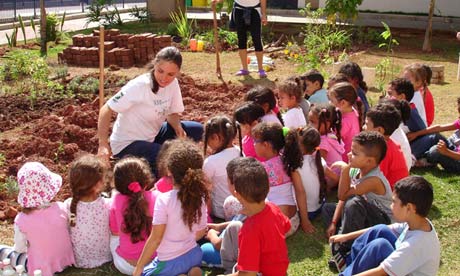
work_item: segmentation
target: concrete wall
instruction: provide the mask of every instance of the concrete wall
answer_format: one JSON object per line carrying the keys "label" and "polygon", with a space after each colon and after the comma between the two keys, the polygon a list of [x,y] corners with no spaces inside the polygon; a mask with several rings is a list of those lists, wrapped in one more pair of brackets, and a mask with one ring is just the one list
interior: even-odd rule
{"label": "concrete wall", "polygon": [[[428,13],[430,0],[387,0],[383,1],[371,0],[363,0],[363,4],[359,6],[359,10],[369,10],[383,12],[394,11],[398,12],[411,13]],[[435,7],[435,14],[445,16],[453,16],[460,17],[460,0],[436,0]],[[326,0],[319,0],[319,6],[324,8]]]}

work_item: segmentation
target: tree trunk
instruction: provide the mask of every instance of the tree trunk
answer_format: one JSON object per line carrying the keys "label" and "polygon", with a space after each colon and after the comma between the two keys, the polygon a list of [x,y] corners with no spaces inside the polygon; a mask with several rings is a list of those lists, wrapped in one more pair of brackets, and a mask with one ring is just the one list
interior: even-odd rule
{"label": "tree trunk", "polygon": [[427,52],[431,52],[432,50],[432,26],[433,16],[435,4],[435,0],[430,0],[429,14],[428,21],[428,25],[426,29],[424,41],[422,50]]}
{"label": "tree trunk", "polygon": [[46,56],[47,55],[47,51],[46,32],[46,15],[45,4],[45,0],[40,0],[40,43],[41,49],[40,47],[40,52],[42,56]]}

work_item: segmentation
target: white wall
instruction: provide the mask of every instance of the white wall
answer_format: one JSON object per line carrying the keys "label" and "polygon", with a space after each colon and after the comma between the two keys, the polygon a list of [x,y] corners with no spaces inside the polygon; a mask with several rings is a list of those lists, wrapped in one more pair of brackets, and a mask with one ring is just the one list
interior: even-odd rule
{"label": "white wall", "polygon": [[[363,4],[359,6],[359,10],[370,10],[383,12],[390,11],[394,11],[408,13],[428,13],[430,0],[387,0],[383,1],[379,0],[363,0]],[[436,0],[435,5],[435,14],[445,16],[455,16],[460,17],[460,0]],[[319,0],[319,6],[324,8],[326,0]]]}

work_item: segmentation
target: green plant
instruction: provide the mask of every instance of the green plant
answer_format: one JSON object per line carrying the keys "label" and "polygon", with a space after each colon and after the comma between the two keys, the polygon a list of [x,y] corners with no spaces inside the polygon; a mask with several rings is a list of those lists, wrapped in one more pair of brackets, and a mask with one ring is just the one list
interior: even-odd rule
{"label": "green plant", "polygon": [[58,147],[54,153],[54,162],[57,163],[59,162],[60,158],[61,155],[65,152],[64,143],[61,141],[60,140]]}
{"label": "green plant", "polygon": [[14,27],[13,32],[10,37],[8,34],[5,34],[5,35],[7,39],[8,45],[11,49],[12,48],[17,46],[17,34],[18,28],[16,27]]}
{"label": "green plant", "polygon": [[145,23],[149,22],[150,18],[149,12],[148,11],[146,7],[140,7],[140,9],[137,5],[130,9],[129,8],[129,13],[131,17],[137,18],[137,20],[141,23]]}
{"label": "green plant", "polygon": [[1,167],[5,164],[6,158],[4,154],[2,153],[0,153],[0,167]]}
{"label": "green plant", "polygon": [[390,80],[394,78],[395,72],[394,63],[394,59],[389,57],[393,54],[393,47],[400,44],[396,39],[394,39],[390,28],[385,22],[381,22],[384,27],[384,31],[380,35],[383,40],[384,41],[377,46],[380,48],[385,48],[386,52],[386,56],[376,65],[377,89],[382,93],[382,96],[385,96],[385,91],[384,87],[386,83]]}
{"label": "green plant", "polygon": [[0,183],[0,192],[1,194],[5,194],[9,197],[13,197],[16,196],[19,190],[17,182],[14,177],[10,176],[8,176],[3,183]]}
{"label": "green plant", "polygon": [[30,25],[33,31],[34,31],[35,39],[37,42],[37,37],[36,26],[33,18],[31,19],[30,20]]}
{"label": "green plant", "polygon": [[34,81],[39,82],[43,82],[48,80],[49,70],[48,66],[45,59],[41,58],[38,54],[30,51],[14,51],[5,56],[5,61],[0,68],[0,80],[10,80],[17,81],[29,77]]}
{"label": "green plant", "polygon": [[57,16],[55,13],[48,13],[46,17],[46,42],[55,41],[57,37],[57,27],[59,23]]}
{"label": "green plant", "polygon": [[355,19],[358,14],[358,5],[362,4],[363,0],[326,0],[324,11],[328,18],[328,21],[335,22],[337,14],[341,20]]}
{"label": "green plant", "polygon": [[312,10],[310,3],[299,12],[309,18],[312,22],[306,24],[303,30],[306,35],[303,42],[303,46],[305,49],[305,53],[299,55],[295,60],[300,62],[302,65],[300,69],[302,70],[313,69],[320,69],[321,65],[326,64],[330,64],[335,61],[335,57],[331,51],[344,51],[351,46],[351,35],[347,29],[343,29],[334,23],[330,22],[324,22],[323,18],[325,10],[323,9]]}
{"label": "green plant", "polygon": [[182,43],[187,44],[190,39],[192,35],[193,29],[192,27],[194,23],[194,19],[192,19],[189,23],[186,13],[179,10],[180,11],[170,13],[170,17],[173,22],[175,25],[178,33],[180,37],[184,38],[183,39]]}
{"label": "green plant", "polygon": [[123,22],[121,18],[120,13],[117,7],[115,6],[113,6],[113,10],[108,10],[104,15],[104,21],[103,25],[107,27],[117,25],[119,26],[123,24]]}
{"label": "green plant", "polygon": [[68,73],[68,69],[67,65],[62,65],[60,66],[59,66],[54,69],[56,78],[63,80],[67,77]]}
{"label": "green plant", "polygon": [[20,27],[22,31],[24,40],[24,43],[27,44],[26,32],[25,31],[25,26],[21,15],[18,16],[18,22],[19,20]]}
{"label": "green plant", "polygon": [[229,15],[232,11],[232,9],[234,4],[234,0],[223,0],[223,1],[217,4],[216,8],[216,12],[221,13],[224,6],[226,7],[226,11]]}

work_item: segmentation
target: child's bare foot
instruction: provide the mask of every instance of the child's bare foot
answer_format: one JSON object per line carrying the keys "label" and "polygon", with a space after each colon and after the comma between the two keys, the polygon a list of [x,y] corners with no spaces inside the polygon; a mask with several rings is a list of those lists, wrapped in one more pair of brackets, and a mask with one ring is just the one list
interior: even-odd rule
{"label": "child's bare foot", "polygon": [[198,267],[193,267],[188,273],[187,275],[190,276],[202,276],[202,270]]}

